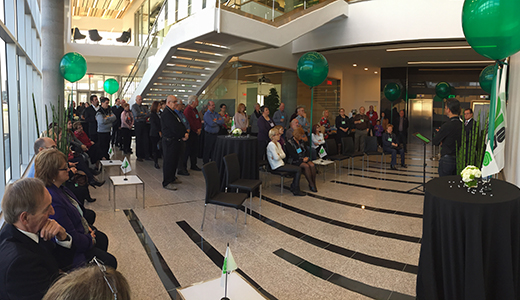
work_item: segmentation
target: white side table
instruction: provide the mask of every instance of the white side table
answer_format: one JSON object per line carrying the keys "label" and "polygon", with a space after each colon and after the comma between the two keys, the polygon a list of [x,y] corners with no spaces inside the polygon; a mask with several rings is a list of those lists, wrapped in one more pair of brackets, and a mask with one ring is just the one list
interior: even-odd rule
{"label": "white side table", "polygon": [[336,177],[336,165],[334,161],[321,159],[317,159],[317,160],[312,161],[316,166],[320,166],[322,167],[323,179],[324,183],[326,181],[325,176],[325,168],[330,165],[333,164],[334,164],[334,169],[335,175]]}
{"label": "white side table", "polygon": [[[100,162],[102,166],[102,178],[104,181],[105,177],[105,168],[108,167],[119,166],[119,168],[122,164],[122,161],[120,160],[100,160]],[[121,170],[120,169],[119,174],[121,174]]]}
{"label": "white side table", "polygon": [[[127,175],[125,176],[110,176],[110,182],[112,183],[114,198],[114,212],[116,209],[116,186],[124,186],[135,185],[136,187],[136,200],[137,198],[137,187],[138,185],[142,185],[143,191],[143,210],[145,207],[145,186],[144,181],[142,181],[138,175]],[[110,195],[110,187],[109,190],[108,196],[109,202],[111,198]]]}

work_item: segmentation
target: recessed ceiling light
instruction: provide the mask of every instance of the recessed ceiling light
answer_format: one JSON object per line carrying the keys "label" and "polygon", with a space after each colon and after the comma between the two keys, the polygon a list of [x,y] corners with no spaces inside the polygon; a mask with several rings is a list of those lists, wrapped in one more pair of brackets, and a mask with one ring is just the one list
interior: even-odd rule
{"label": "recessed ceiling light", "polygon": [[364,68],[365,72],[366,71],[370,70],[368,68]]}
{"label": "recessed ceiling light", "polygon": [[485,60],[481,61],[409,61],[408,63],[409,65],[426,64],[468,64],[487,63],[492,63],[495,61],[489,60]]}
{"label": "recessed ceiling light", "polygon": [[374,71],[374,74],[378,74],[378,72],[376,71]]}
{"label": "recessed ceiling light", "polygon": [[469,49],[472,47],[470,46],[439,46],[437,47],[419,47],[399,48],[394,48],[386,49],[387,52],[406,51],[428,50],[448,50],[465,49]]}
{"label": "recessed ceiling light", "polygon": [[353,67],[357,67],[357,64],[353,64]]}

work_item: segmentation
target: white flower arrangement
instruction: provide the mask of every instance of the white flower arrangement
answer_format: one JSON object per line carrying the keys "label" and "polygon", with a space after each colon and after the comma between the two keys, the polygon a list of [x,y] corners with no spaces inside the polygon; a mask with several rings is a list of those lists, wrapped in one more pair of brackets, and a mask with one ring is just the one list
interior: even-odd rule
{"label": "white flower arrangement", "polygon": [[[462,170],[460,174],[462,178],[463,181],[470,186],[475,186],[476,184],[476,179],[481,178],[482,174],[480,170],[475,166],[471,165],[468,166]],[[468,184],[468,183],[472,183],[473,184]]]}
{"label": "white flower arrangement", "polygon": [[236,128],[232,131],[232,135],[236,136],[240,136],[242,134],[242,130],[240,128]]}

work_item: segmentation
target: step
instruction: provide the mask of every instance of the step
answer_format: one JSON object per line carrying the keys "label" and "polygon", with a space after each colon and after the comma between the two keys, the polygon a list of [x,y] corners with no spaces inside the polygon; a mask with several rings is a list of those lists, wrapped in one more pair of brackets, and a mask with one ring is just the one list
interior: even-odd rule
{"label": "step", "polygon": [[187,57],[185,58],[199,59],[207,61],[213,61],[215,62],[222,61],[226,58],[225,57],[221,55],[215,55],[207,53],[194,52],[177,49],[173,55],[171,56]]}
{"label": "step", "polygon": [[187,67],[173,66],[168,66],[163,69],[163,72],[174,72],[191,73],[198,74],[211,75],[214,71],[215,70],[209,69],[191,68]]}
{"label": "step", "polygon": [[225,46],[221,47],[212,46],[212,45],[196,43],[194,43],[185,46],[181,48],[186,48],[200,51],[217,53],[225,56],[226,55],[230,52],[229,48]]}
{"label": "step", "polygon": [[187,74],[168,72],[161,72],[161,73],[160,77],[175,78],[182,78],[198,80],[203,80],[208,77],[206,74],[199,74],[201,75],[193,74]]}

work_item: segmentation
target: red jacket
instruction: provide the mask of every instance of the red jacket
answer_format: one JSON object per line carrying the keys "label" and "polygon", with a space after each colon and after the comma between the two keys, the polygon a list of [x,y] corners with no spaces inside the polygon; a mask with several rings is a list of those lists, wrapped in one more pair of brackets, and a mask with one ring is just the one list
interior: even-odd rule
{"label": "red jacket", "polygon": [[378,115],[376,111],[374,111],[372,112],[372,116],[369,114],[371,114],[369,110],[366,114],[369,118],[370,122],[372,125],[373,126],[375,126],[378,119]]}
{"label": "red jacket", "polygon": [[91,145],[92,147],[92,143],[91,141],[85,132],[83,131],[80,133],[76,133],[78,132],[74,131],[74,135],[86,146],[90,149]]}
{"label": "red jacket", "polygon": [[191,131],[195,133],[202,127],[201,119],[200,118],[198,112],[196,108],[192,108],[189,104],[184,110],[184,114],[188,121],[190,126]]}

